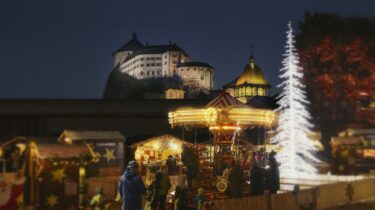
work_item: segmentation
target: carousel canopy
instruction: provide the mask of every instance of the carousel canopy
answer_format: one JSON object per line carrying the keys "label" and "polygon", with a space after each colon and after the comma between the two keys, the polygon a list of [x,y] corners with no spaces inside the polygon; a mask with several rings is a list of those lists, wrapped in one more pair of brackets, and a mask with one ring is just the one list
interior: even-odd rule
{"label": "carousel canopy", "polygon": [[224,91],[223,91],[215,98],[210,101],[206,106],[206,107],[221,108],[225,108],[235,106],[239,106],[243,105],[240,101],[233,97],[228,93]]}
{"label": "carousel canopy", "polygon": [[241,106],[242,107],[230,107],[225,109],[207,108],[196,109],[192,108],[182,108],[175,111],[169,113],[169,122],[172,127],[178,126],[207,127],[213,128],[219,126],[224,126],[231,130],[232,127],[237,130],[238,126],[243,127],[261,126],[270,127],[276,123],[277,118],[277,114],[271,110],[254,108]]}

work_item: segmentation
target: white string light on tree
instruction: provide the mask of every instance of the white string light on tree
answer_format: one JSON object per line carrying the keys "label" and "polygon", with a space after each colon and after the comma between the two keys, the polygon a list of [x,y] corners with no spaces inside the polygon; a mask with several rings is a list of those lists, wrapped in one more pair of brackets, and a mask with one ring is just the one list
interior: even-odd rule
{"label": "white string light on tree", "polygon": [[277,129],[277,134],[271,140],[271,142],[277,144],[281,148],[280,152],[276,155],[277,160],[280,164],[280,172],[281,176],[291,177],[303,174],[314,174],[318,171],[313,165],[313,163],[321,162],[316,158],[314,153],[318,150],[317,144],[307,135],[311,132],[312,125],[308,122],[311,118],[310,114],[305,107],[309,103],[306,98],[305,87],[301,82],[303,75],[302,69],[299,65],[299,58],[294,45],[295,41],[294,40],[293,30],[289,21],[288,26],[286,51],[282,62],[283,66],[280,70],[280,78],[284,81],[277,86],[282,89],[278,103],[280,106],[278,110],[280,112],[279,119],[279,125]]}

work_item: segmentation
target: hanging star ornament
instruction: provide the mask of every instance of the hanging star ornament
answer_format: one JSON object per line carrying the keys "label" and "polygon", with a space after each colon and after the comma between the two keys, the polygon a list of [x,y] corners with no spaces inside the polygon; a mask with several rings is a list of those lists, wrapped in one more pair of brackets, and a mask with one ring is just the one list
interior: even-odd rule
{"label": "hanging star ornament", "polygon": [[51,207],[53,207],[58,204],[58,197],[53,194],[51,194],[47,199],[47,205]]}
{"label": "hanging star ornament", "polygon": [[113,159],[114,161],[116,159],[114,155],[114,150],[111,150],[106,148],[106,151],[104,155],[101,156],[107,159],[107,163],[108,162]]}
{"label": "hanging star ornament", "polygon": [[23,193],[21,193],[21,194],[17,196],[16,200],[17,206],[21,206],[23,203]]}
{"label": "hanging star ornament", "polygon": [[64,169],[59,169],[55,170],[51,172],[52,176],[52,182],[55,181],[57,181],[61,183],[66,176]]}

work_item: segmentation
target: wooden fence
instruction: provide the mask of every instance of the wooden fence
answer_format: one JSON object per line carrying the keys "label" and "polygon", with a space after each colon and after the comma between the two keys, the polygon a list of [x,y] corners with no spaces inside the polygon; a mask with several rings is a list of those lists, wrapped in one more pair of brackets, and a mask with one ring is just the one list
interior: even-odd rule
{"label": "wooden fence", "polygon": [[118,190],[120,176],[110,176],[108,177],[97,177],[89,178],[88,181],[88,196],[91,198],[94,194],[95,196],[95,189],[98,187],[102,187],[105,199],[112,200],[114,200],[116,197]]}
{"label": "wooden fence", "polygon": [[[371,199],[375,199],[375,179],[368,178],[370,179],[347,181],[318,185],[310,189],[302,190],[295,194],[291,192],[287,192],[273,195],[266,194],[262,196],[245,197],[236,199],[232,199],[212,200],[205,203],[205,210],[245,210],[249,209],[256,210],[298,210],[302,207],[309,207],[318,210],[339,206],[354,202]],[[97,177],[88,179],[88,194],[90,197],[94,195],[96,187],[102,187],[103,189],[105,198],[110,200],[115,198],[118,191],[119,176],[114,177]]]}

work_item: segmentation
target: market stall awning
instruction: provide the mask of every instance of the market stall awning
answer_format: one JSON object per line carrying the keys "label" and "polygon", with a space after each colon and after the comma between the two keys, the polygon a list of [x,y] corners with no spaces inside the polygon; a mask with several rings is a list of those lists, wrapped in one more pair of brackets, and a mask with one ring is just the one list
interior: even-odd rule
{"label": "market stall awning", "polygon": [[243,106],[244,104],[240,102],[240,101],[233,97],[228,93],[224,91],[223,91],[215,98],[210,101],[206,106],[206,107],[219,108],[226,108],[234,106]]}
{"label": "market stall awning", "polygon": [[80,141],[106,141],[110,140],[113,141],[125,141],[125,137],[118,131],[82,131],[66,130],[58,137],[59,141],[71,142]]}

